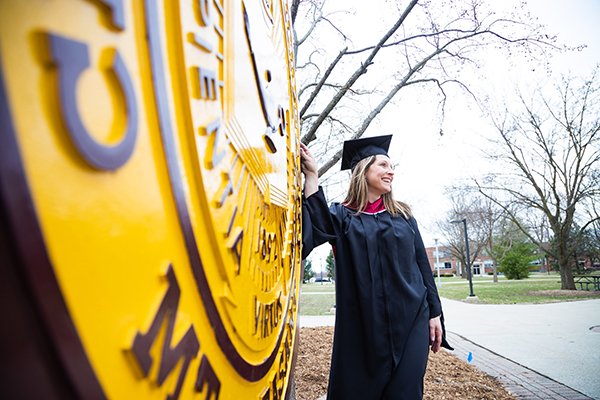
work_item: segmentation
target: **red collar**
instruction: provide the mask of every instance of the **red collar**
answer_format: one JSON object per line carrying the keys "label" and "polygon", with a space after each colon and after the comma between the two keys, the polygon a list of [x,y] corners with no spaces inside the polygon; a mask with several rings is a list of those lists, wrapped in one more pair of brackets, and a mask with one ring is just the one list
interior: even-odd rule
{"label": "red collar", "polygon": [[[366,206],[362,212],[368,213],[372,214],[380,212],[385,210],[385,206],[382,197],[381,197],[372,203],[367,202]],[[344,203],[345,206],[351,209],[356,210],[358,210],[356,206]]]}
{"label": "red collar", "polygon": [[372,203],[367,202],[367,204],[364,210],[364,212],[371,213],[376,213],[385,210],[385,207],[382,196],[378,199]]}

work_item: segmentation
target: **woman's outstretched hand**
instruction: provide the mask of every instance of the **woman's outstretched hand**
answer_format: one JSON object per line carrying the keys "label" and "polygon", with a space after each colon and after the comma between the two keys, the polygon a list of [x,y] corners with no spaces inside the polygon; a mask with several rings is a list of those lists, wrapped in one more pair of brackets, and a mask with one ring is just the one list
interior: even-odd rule
{"label": "woman's outstretched hand", "polygon": [[316,161],[310,152],[307,146],[301,143],[300,144],[301,166],[301,171],[305,177],[304,192],[304,196],[308,197],[318,191],[318,167]]}

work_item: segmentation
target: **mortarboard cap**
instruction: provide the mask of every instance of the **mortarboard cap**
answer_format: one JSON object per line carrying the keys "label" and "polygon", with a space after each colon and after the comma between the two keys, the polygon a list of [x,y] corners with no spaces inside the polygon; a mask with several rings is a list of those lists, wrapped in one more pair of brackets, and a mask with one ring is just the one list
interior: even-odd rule
{"label": "mortarboard cap", "polygon": [[392,137],[392,135],[383,135],[385,136],[380,136],[356,139],[354,140],[348,140],[344,142],[342,160],[341,170],[352,169],[361,160],[367,157],[380,154],[382,155],[386,155],[390,145]]}

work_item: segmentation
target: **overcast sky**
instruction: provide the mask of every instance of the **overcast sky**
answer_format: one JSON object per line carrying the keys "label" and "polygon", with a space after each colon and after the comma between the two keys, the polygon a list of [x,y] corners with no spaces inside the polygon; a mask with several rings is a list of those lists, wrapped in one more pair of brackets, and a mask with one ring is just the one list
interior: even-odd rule
{"label": "overcast sky", "polygon": [[[491,133],[489,123],[481,117],[481,113],[474,104],[454,102],[443,124],[444,136],[439,135],[439,124],[435,117],[436,109],[407,93],[383,112],[367,131],[367,136],[390,133],[394,133],[390,155],[398,164],[394,185],[395,197],[411,204],[419,224],[426,246],[433,246],[435,237],[443,240],[435,230],[435,221],[445,216],[448,205],[444,199],[443,190],[445,186],[467,179],[488,167],[488,162],[480,154],[480,147]],[[600,62],[600,0],[529,0],[530,10],[547,28],[548,33],[557,34],[561,43],[573,46],[585,44],[586,48],[578,52],[554,55],[551,60],[552,71],[556,75],[568,73],[581,76],[589,76],[594,66]],[[493,60],[488,67],[485,84],[493,90],[499,100],[514,89],[539,84],[551,79],[544,70],[528,64],[524,70],[518,66],[512,67],[501,60]],[[383,4],[386,0],[375,0],[368,2],[360,0],[343,0],[349,9],[354,9],[362,22],[380,18],[377,4]],[[319,267],[329,249],[322,249],[316,252],[313,260],[314,270],[319,271]],[[517,1],[505,0],[491,3],[508,8]],[[368,32],[363,29],[374,24],[362,24],[361,37],[368,42]]]}
{"label": "overcast sky", "polygon": [[[395,143],[400,164],[397,185],[394,189],[396,196],[405,199],[412,205],[417,216],[426,245],[433,246],[434,238],[439,236],[435,231],[435,220],[444,217],[447,205],[443,199],[443,186],[466,179],[490,168],[489,161],[483,158],[480,151],[491,131],[489,123],[483,119],[477,109],[467,104],[463,107],[454,103],[455,110],[447,116],[448,120],[444,125],[444,135],[402,135],[402,140]],[[574,46],[584,44],[588,46],[579,52],[570,52],[553,56],[551,62],[555,78],[562,74],[589,76],[594,66],[600,62],[600,0],[530,0],[531,12],[549,27],[547,31],[558,34],[559,40],[566,44]],[[529,68],[523,70],[516,67],[511,71],[501,69],[506,66],[498,62],[499,69],[488,75],[490,84],[502,95],[507,95],[515,89],[540,84],[545,80],[551,81],[542,68],[533,71]],[[414,130],[418,129],[417,118],[412,117],[407,120]]]}

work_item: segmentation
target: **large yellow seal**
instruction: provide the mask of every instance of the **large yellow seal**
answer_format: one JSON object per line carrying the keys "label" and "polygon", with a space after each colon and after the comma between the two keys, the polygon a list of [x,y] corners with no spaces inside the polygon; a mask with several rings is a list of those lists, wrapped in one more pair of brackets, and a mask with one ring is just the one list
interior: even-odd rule
{"label": "large yellow seal", "polygon": [[143,399],[152,398],[278,399],[288,396],[297,339],[297,305],[300,277],[300,180],[298,164],[299,133],[290,12],[286,1],[191,0],[99,0],[26,2],[11,0],[0,2],[1,230],[3,285],[11,312],[2,331],[2,361],[15,366],[5,378],[6,397]]}

